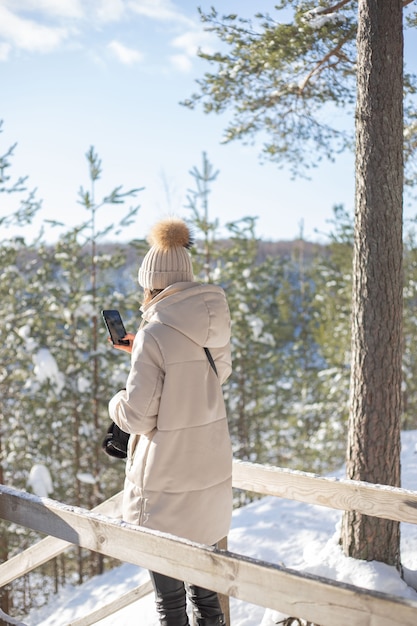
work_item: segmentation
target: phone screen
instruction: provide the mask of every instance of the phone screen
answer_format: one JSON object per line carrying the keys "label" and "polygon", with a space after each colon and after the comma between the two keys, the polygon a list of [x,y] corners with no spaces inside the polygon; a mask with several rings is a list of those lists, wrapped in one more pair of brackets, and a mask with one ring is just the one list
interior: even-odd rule
{"label": "phone screen", "polygon": [[129,340],[123,340],[126,334],[126,331],[121,317],[119,311],[115,310],[103,310],[102,313],[103,318],[111,338],[113,344],[124,345],[129,345]]}

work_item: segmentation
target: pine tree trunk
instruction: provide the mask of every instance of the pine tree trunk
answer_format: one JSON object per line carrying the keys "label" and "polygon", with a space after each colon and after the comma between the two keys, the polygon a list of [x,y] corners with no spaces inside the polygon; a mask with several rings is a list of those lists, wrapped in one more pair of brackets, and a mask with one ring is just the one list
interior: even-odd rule
{"label": "pine tree trunk", "polygon": [[[401,364],[402,360],[402,206],[403,174],[403,57],[402,1],[359,0],[358,33],[358,89],[356,117],[356,190],[355,239],[353,273],[351,402],[347,457],[347,478],[400,487]],[[343,519],[342,541],[345,554],[357,558],[380,561],[400,567],[400,542],[399,523],[348,512]]]}

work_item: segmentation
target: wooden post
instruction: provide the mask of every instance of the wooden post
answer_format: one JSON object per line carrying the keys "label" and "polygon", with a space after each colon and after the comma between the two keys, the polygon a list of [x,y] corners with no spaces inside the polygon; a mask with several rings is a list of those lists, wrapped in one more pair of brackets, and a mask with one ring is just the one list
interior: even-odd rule
{"label": "wooden post", "polygon": [[[226,626],[230,626],[231,622],[230,621],[230,605],[229,596],[221,594],[219,594],[220,603],[222,608],[222,610],[225,616]],[[222,550],[227,550],[228,540],[227,542],[227,536],[218,542],[218,548]]]}
{"label": "wooden post", "polygon": [[[230,621],[230,606],[229,595],[218,594],[222,611],[225,617],[226,626],[230,626],[231,622]],[[227,537],[225,537],[217,543],[217,547],[222,550],[227,550]],[[196,620],[194,613],[192,619],[193,626],[197,626]]]}

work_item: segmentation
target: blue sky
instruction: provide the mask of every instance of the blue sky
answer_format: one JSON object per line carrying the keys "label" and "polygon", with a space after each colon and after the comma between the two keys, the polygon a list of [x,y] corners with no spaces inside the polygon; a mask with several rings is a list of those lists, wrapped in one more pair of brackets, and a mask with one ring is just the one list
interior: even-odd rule
{"label": "blue sky", "polygon": [[[125,238],[142,238],[157,219],[170,213],[187,217],[186,202],[187,189],[195,185],[189,170],[201,166],[203,150],[219,174],[212,187],[209,209],[211,218],[219,218],[221,224],[250,215],[257,217],[257,235],[265,239],[293,239],[299,235],[302,226],[305,238],[319,240],[317,232],[328,232],[334,204],[343,204],[350,212],[353,208],[353,156],[344,154],[335,164],[324,164],[313,172],[311,181],[291,180],[289,171],[279,170],[275,164],[259,162],[259,146],[221,143],[226,120],[223,116],[206,115],[199,109],[192,111],[178,104],[195,90],[195,81],[209,67],[196,57],[197,47],[213,50],[219,49],[218,42],[202,28],[196,6],[208,10],[213,3],[221,13],[235,12],[248,18],[261,9],[274,13],[274,1],[225,0],[221,2],[174,0],[0,0],[0,73],[1,95],[0,117],[3,121],[3,132],[0,136],[0,154],[17,141],[11,174],[29,176],[28,188],[37,188],[37,196],[43,200],[41,218],[62,220],[68,226],[80,223],[87,213],[77,202],[79,186],[89,187],[86,151],[93,145],[101,160],[104,174],[96,188],[96,201],[118,185],[128,188],[146,187],[136,198],[140,208],[136,222],[125,234]],[[100,211],[98,223],[109,223],[113,208]],[[1,214],[7,213],[11,199],[2,197]],[[53,240],[60,231],[55,229],[49,234]]]}

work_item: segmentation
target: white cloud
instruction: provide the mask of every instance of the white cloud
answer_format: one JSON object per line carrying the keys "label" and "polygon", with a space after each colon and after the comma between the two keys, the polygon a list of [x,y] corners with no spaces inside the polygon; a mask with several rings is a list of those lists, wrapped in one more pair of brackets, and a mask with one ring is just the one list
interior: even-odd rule
{"label": "white cloud", "polygon": [[115,40],[112,40],[108,45],[108,47],[117,59],[124,64],[128,65],[139,62],[143,60],[143,54],[137,50],[127,47]]}
{"label": "white cloud", "polygon": [[192,68],[192,62],[189,56],[182,54],[179,54],[170,56],[170,61],[174,67],[176,69],[184,73],[190,72]]}
{"label": "white cloud", "polygon": [[[84,41],[83,45],[96,49],[94,54],[101,55],[90,36],[87,45],[85,36],[90,30],[92,35],[102,35],[112,22],[148,20],[161,23],[171,31],[183,32],[169,43],[169,33],[165,33],[167,43],[177,50],[169,59],[171,65],[181,72],[189,72],[198,48],[209,40],[210,35],[200,28],[196,18],[188,17],[183,7],[171,0],[74,0],[0,0],[0,61],[6,61],[14,48],[31,52],[50,52],[60,47],[64,42],[75,43]],[[113,34],[105,39],[112,42],[107,47],[119,61],[125,64],[131,64],[141,62],[144,55],[136,49],[127,47],[119,41],[117,35]]]}
{"label": "white cloud", "polygon": [[190,30],[174,38],[171,42],[171,46],[180,50],[180,53],[170,56],[170,61],[175,68],[182,72],[189,72],[192,68],[192,61],[196,58],[198,50],[204,48],[209,53],[209,48],[208,44],[210,40],[210,34],[204,31],[195,29],[194,30]]}
{"label": "white cloud", "polygon": [[172,46],[183,50],[188,56],[192,57],[196,56],[198,49],[204,47],[207,52],[209,51],[209,43],[212,37],[206,31],[194,29],[186,32],[174,38],[171,43]]}
{"label": "white cloud", "polygon": [[124,0],[99,0],[99,1],[95,10],[95,13],[98,19],[103,22],[110,22],[117,21],[121,19],[125,12],[125,4]]}
{"label": "white cloud", "polygon": [[168,21],[174,23],[185,23],[192,27],[194,21],[186,16],[171,0],[127,0],[127,7],[134,12],[147,17],[161,21]]}
{"label": "white cloud", "polygon": [[81,18],[84,12],[81,0],[2,0],[1,4],[8,7],[16,13],[19,12],[30,12],[40,14],[40,13],[51,16],[70,18]]}
{"label": "white cloud", "polygon": [[6,61],[8,58],[11,51],[11,45],[3,42],[4,43],[0,43],[0,62],[2,61]]}
{"label": "white cloud", "polygon": [[30,51],[47,52],[59,46],[60,43],[68,37],[68,29],[60,27],[51,27],[40,24],[32,20],[19,17],[10,12],[5,6],[0,6],[0,37],[7,42],[13,44],[19,48]]}

